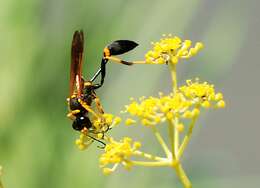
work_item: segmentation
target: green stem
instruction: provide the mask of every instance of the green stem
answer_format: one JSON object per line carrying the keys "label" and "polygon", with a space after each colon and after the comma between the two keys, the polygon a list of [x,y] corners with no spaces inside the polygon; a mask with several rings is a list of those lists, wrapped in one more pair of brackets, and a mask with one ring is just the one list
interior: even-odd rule
{"label": "green stem", "polygon": [[178,177],[182,183],[184,187],[185,188],[192,188],[192,185],[185,172],[180,163],[177,163],[175,167],[176,173]]}
{"label": "green stem", "polygon": [[177,161],[179,159],[177,153],[178,155],[179,149],[179,132],[177,128],[178,122],[178,118],[175,118],[174,121],[174,152],[176,156]]}
{"label": "green stem", "polygon": [[135,151],[133,154],[137,156],[140,156],[150,160],[161,161],[165,161],[166,159],[167,158],[158,157],[141,151]]}
{"label": "green stem", "polygon": [[[173,86],[173,94],[176,94],[178,89],[177,80],[176,64],[173,62],[172,62],[169,64],[170,68],[171,74]],[[179,146],[179,131],[177,129],[178,120],[176,117],[174,120],[174,147],[173,154],[175,154],[177,160],[178,160],[177,156],[176,156],[178,152]]]}
{"label": "green stem", "polygon": [[171,153],[168,147],[162,137],[158,131],[155,126],[151,126],[153,132],[159,143],[162,147],[167,157],[167,158],[171,157]]}
{"label": "green stem", "polygon": [[132,161],[130,162],[134,165],[140,166],[153,167],[166,166],[170,166],[172,162],[170,161],[158,161],[154,162],[140,161]]}
{"label": "green stem", "polygon": [[174,142],[174,126],[171,120],[168,120],[168,128],[169,138],[171,146],[171,150],[173,158],[177,159],[176,158],[176,154],[175,151],[174,147],[175,149]]}
{"label": "green stem", "polygon": [[178,158],[180,158],[183,154],[183,153],[189,142],[191,138],[193,130],[195,124],[197,119],[198,119],[198,116],[197,116],[193,118],[189,126],[189,129],[187,133],[184,138],[182,143],[177,154]]}
{"label": "green stem", "polygon": [[172,80],[173,86],[173,93],[176,93],[177,91],[178,86],[177,83],[177,78],[176,65],[172,63],[170,63],[170,68]]}

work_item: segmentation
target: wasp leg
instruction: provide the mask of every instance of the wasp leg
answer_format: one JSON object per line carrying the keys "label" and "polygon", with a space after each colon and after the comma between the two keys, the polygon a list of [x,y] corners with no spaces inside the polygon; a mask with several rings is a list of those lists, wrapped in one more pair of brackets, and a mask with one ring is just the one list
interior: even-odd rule
{"label": "wasp leg", "polygon": [[101,68],[100,66],[101,74],[101,79],[100,86],[102,86],[103,85],[106,73],[106,63],[109,61],[103,57],[101,63]]}
{"label": "wasp leg", "polygon": [[70,112],[67,114],[67,117],[71,119],[71,120],[75,120],[76,116],[75,118],[75,114],[77,114],[81,111],[79,110],[74,110]]}
{"label": "wasp leg", "polygon": [[125,61],[117,57],[113,56],[106,56],[108,57],[104,57],[104,58],[112,61],[116,63],[127,65],[140,64],[145,64],[145,61],[130,61],[132,62]]}
{"label": "wasp leg", "polygon": [[95,100],[94,98],[96,105],[96,106],[100,114],[104,114],[104,111],[102,105],[101,105],[99,97],[96,96]]}
{"label": "wasp leg", "polygon": [[79,99],[80,104],[90,113],[92,114],[97,118],[101,118],[101,116],[95,112],[92,108],[83,101]]}

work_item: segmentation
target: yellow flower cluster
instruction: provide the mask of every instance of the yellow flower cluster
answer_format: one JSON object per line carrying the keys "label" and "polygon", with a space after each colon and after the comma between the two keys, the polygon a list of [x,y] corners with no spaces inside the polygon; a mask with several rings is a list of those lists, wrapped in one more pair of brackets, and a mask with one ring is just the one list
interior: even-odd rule
{"label": "yellow flower cluster", "polygon": [[93,143],[94,140],[89,137],[88,137],[83,133],[81,133],[79,138],[77,139],[76,139],[75,143],[77,146],[79,150],[84,150],[92,143]]}
{"label": "yellow flower cluster", "polygon": [[[131,138],[125,137],[124,139],[119,142],[116,141],[111,138],[109,140],[109,144],[106,145],[105,150],[105,151],[100,158],[100,165],[103,169],[103,172],[106,174],[113,172],[118,164],[122,163],[126,169],[130,169],[132,165],[131,166],[130,158],[134,153],[134,152],[138,150],[141,146],[140,142],[133,142]],[[111,168],[104,167],[109,164],[114,164],[114,166],[115,167]]]}
{"label": "yellow flower cluster", "polygon": [[[174,94],[176,95],[170,94],[169,96],[165,96],[161,93],[159,97],[159,98],[154,97],[150,97],[146,99],[141,97],[140,102],[133,100],[130,104],[126,106],[126,110],[130,115],[139,117],[140,120],[143,125],[148,126],[155,125],[163,122],[168,119],[172,119],[174,115],[175,116],[179,116],[182,113],[186,111],[191,105],[190,101],[186,100],[184,96],[180,93]],[[130,125],[136,122],[136,121],[129,118],[125,121],[126,125]]]}
{"label": "yellow flower cluster", "polygon": [[76,139],[75,143],[80,150],[84,150],[85,149],[94,141],[92,137],[93,137],[98,140],[100,140],[104,139],[104,134],[110,129],[117,125],[121,122],[121,118],[117,116],[115,116],[111,114],[103,114],[102,116],[93,120],[93,128],[88,131],[90,132],[81,132],[80,137],[77,139]]}
{"label": "yellow flower cluster", "polygon": [[107,131],[108,128],[111,128],[117,125],[121,122],[121,118],[117,116],[112,115],[114,114],[110,114],[104,113],[106,114],[101,115],[101,117],[93,119],[93,126],[95,129],[97,133]]}
{"label": "yellow flower cluster", "polygon": [[179,88],[180,92],[182,92],[186,98],[190,100],[194,105],[201,106],[205,108],[213,107],[220,108],[224,108],[225,106],[225,102],[223,99],[223,94],[221,93],[215,93],[214,85],[210,84],[206,83],[208,82],[199,83],[199,79],[196,79],[195,82],[192,82],[192,80],[187,80],[186,83],[188,85],[183,86]]}
{"label": "yellow flower cluster", "polygon": [[182,41],[179,37],[173,37],[170,35],[166,36],[165,34],[163,38],[158,42],[154,43],[152,43],[153,46],[153,50],[148,51],[145,56],[146,62],[148,64],[169,64],[167,63],[177,64],[179,59],[184,58],[186,59],[191,57],[197,54],[200,49],[203,48],[203,44],[199,42],[194,45],[196,46],[192,47],[191,48],[192,43],[190,40],[186,40]]}
{"label": "yellow flower cluster", "polygon": [[[190,119],[200,114],[199,107],[201,106],[205,108],[213,107],[217,108],[221,108],[225,107],[225,102],[224,102],[222,93],[215,93],[214,86],[205,82],[200,84],[198,79],[194,82],[190,81],[192,80],[187,80],[187,85],[180,87],[178,91],[174,94],[172,93],[166,97],[161,93],[159,98],[154,97],[144,98],[139,99],[139,102],[133,99],[130,104],[126,106],[126,111],[132,116],[138,117],[140,121],[143,125],[148,126],[155,125],[163,122],[166,120],[171,120],[175,118],[186,118]],[[131,118],[127,118],[125,122],[126,125],[131,125],[136,123],[137,121]]]}

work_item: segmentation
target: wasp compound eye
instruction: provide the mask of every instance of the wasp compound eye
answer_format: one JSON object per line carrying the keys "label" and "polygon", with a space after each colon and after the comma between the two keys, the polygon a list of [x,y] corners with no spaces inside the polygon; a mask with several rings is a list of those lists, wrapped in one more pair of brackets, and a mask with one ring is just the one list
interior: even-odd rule
{"label": "wasp compound eye", "polygon": [[91,126],[92,128],[92,124],[88,117],[82,116],[77,116],[72,125],[73,129],[78,130],[76,131],[80,131],[85,127],[89,129]]}
{"label": "wasp compound eye", "polygon": [[127,52],[133,49],[137,46],[139,45],[136,42],[128,40],[119,40],[115,41],[106,47],[109,49],[110,55],[119,55]]}

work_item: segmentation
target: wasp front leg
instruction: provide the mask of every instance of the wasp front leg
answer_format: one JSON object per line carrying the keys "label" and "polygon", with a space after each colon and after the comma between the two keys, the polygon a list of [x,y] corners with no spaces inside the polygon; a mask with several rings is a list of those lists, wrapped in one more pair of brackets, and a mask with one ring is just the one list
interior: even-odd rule
{"label": "wasp front leg", "polygon": [[95,117],[97,118],[101,118],[101,116],[94,111],[90,106],[83,101],[79,99],[79,102],[83,108],[84,108]]}
{"label": "wasp front leg", "polygon": [[71,119],[71,120],[75,120],[77,118],[74,116],[80,112],[80,110],[74,110],[70,112],[67,114],[67,117]]}

